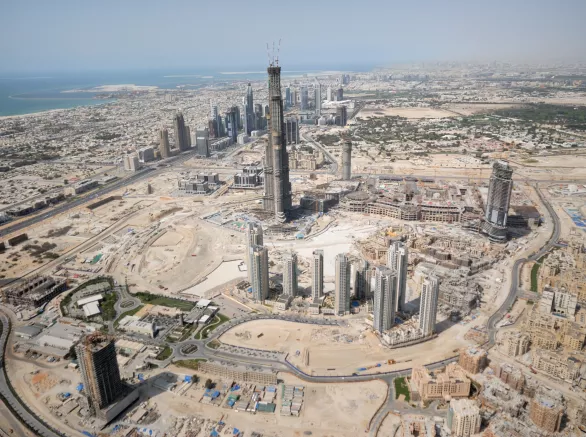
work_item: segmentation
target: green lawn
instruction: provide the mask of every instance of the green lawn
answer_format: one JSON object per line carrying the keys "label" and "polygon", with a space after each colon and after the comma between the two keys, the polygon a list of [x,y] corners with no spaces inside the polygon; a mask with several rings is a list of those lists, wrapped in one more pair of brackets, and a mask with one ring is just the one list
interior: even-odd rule
{"label": "green lawn", "polygon": [[536,292],[538,292],[538,279],[540,266],[547,256],[547,254],[546,254],[538,260],[536,262],[533,266],[531,272],[531,291]]}
{"label": "green lawn", "polygon": [[394,385],[395,389],[396,399],[398,399],[400,395],[404,395],[405,397],[405,401],[408,402],[410,401],[410,395],[408,386],[406,381],[404,377],[399,377],[401,378],[395,378],[394,381]]}
{"label": "green lawn", "polygon": [[101,312],[103,320],[108,321],[115,319],[116,314],[114,306],[118,298],[117,294],[113,291],[106,294],[104,300],[100,302]]}
{"label": "green lawn", "polygon": [[217,349],[221,346],[221,342],[216,339],[213,340],[207,343],[207,346],[213,349]]}
{"label": "green lawn", "polygon": [[130,316],[136,314],[139,310],[143,308],[143,305],[139,305],[138,307],[132,310],[127,311],[121,314],[120,317],[118,317],[114,323],[114,328],[117,328],[120,321],[126,316]]}
{"label": "green lawn", "polygon": [[199,362],[203,362],[208,361],[205,359],[190,359],[186,360],[182,360],[174,361],[173,364],[179,367],[182,367],[194,370],[198,370]]}
{"label": "green lawn", "polygon": [[172,354],[172,350],[170,347],[166,346],[156,357],[157,360],[159,360],[163,361],[169,358]]}
{"label": "green lawn", "polygon": [[217,313],[213,322],[204,328],[199,332],[198,333],[199,339],[204,339],[208,338],[209,333],[222,324],[230,320],[229,317],[223,315],[219,313]]}
{"label": "green lawn", "polygon": [[138,292],[133,295],[140,299],[142,303],[146,304],[159,305],[168,307],[177,308],[183,311],[190,311],[195,305],[195,303],[181,300],[164,296],[155,295],[150,293],[144,292]]}

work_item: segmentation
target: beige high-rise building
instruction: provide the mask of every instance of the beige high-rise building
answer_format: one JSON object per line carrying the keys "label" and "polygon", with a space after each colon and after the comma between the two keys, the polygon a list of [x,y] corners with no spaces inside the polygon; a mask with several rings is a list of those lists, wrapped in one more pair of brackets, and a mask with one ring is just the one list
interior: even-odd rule
{"label": "beige high-rise building", "polygon": [[252,281],[251,280],[253,299],[257,302],[263,303],[268,296],[269,292],[269,275],[268,254],[268,250],[262,246],[252,246],[251,251],[252,258],[251,259]]}
{"label": "beige high-rise building", "polygon": [[324,278],[323,271],[324,254],[323,250],[313,250],[312,267],[312,298],[314,302],[320,299],[323,295]]}
{"label": "beige high-rise building", "polygon": [[463,369],[469,373],[476,374],[482,372],[486,366],[487,360],[487,352],[481,348],[470,347],[466,349],[460,351],[459,364]]}
{"label": "beige high-rise building", "polygon": [[530,339],[528,335],[517,330],[511,330],[505,332],[502,338],[501,346],[501,350],[506,354],[511,357],[515,357],[527,353],[529,347]]}
{"label": "beige high-rise building", "polygon": [[248,280],[251,284],[253,280],[252,264],[252,260],[253,256],[252,249],[253,246],[263,246],[263,230],[261,225],[257,223],[253,223],[249,222],[247,225],[246,235],[247,243],[247,253],[245,259],[246,264],[247,268]]}
{"label": "beige high-rise building", "polygon": [[294,297],[297,295],[298,286],[297,269],[297,257],[296,253],[292,252],[288,252],[283,255],[283,293],[285,296]]}
{"label": "beige high-rise building", "polygon": [[445,369],[444,373],[433,373],[423,366],[416,366],[412,369],[411,384],[413,399],[420,397],[423,401],[438,399],[464,398],[469,396],[470,392],[471,384],[464,371],[460,366],[455,363],[450,363]]}
{"label": "beige high-rise building", "polygon": [[428,336],[433,334],[435,330],[439,293],[440,282],[438,277],[432,274],[423,280],[420,301],[419,328],[424,336]]}
{"label": "beige high-rise building", "polygon": [[459,437],[468,437],[479,432],[480,431],[481,421],[480,410],[475,401],[467,399],[462,399],[458,400],[451,400],[447,420],[448,426],[452,433],[452,436]]}
{"label": "beige high-rise building", "polygon": [[564,406],[558,401],[542,395],[538,395],[531,401],[530,410],[530,417],[534,424],[543,430],[549,433],[554,433],[560,430],[561,421],[564,413]]}
{"label": "beige high-rise building", "polygon": [[168,134],[168,130],[166,129],[161,129],[159,132],[159,151],[162,159],[165,159],[170,157],[170,148]]}

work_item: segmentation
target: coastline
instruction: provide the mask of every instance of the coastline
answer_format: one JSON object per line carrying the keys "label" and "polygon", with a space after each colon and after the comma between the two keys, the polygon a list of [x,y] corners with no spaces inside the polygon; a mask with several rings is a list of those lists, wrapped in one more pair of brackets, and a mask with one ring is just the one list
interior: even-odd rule
{"label": "coastline", "polygon": [[[28,117],[42,116],[60,112],[73,110],[77,108],[86,107],[90,107],[102,105],[112,103],[113,103],[117,100],[109,100],[90,105],[78,105],[67,108],[61,108],[44,110],[26,113],[22,114],[4,115],[0,115],[0,120],[14,119],[16,118],[25,117],[30,118]],[[65,100],[77,100],[75,99],[62,99]]]}

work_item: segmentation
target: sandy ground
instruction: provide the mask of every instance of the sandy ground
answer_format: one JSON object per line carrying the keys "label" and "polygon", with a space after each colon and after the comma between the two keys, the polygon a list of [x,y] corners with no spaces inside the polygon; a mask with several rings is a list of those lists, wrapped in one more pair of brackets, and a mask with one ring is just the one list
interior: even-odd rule
{"label": "sandy ground", "polygon": [[356,240],[367,237],[377,230],[378,226],[369,222],[362,217],[351,218],[333,226],[323,233],[315,237],[300,241],[274,241],[274,247],[285,250],[292,249],[296,251],[300,257],[311,258],[314,250],[319,249],[324,249],[324,276],[332,278],[325,278],[326,282],[333,278],[335,272],[335,258],[337,254],[349,252],[352,246]]}
{"label": "sandy ground", "polygon": [[[311,430],[313,437],[355,436],[365,430],[371,418],[385,399],[387,388],[386,384],[380,381],[361,383],[335,384],[309,384],[289,374],[279,374],[279,378],[287,384],[301,385],[305,387],[304,402],[300,417],[282,416],[278,413],[281,405],[280,388],[277,398],[277,411],[273,414],[255,414],[239,413],[219,407],[204,405],[199,403],[203,390],[199,388],[190,388],[183,397],[170,393],[162,393],[153,398],[161,409],[175,416],[188,415],[201,415],[212,418],[222,416],[227,426],[235,426],[248,435],[254,430],[268,436],[301,437],[305,431]],[[185,369],[170,367],[165,370],[185,374]],[[216,382],[216,376],[208,376]],[[206,377],[203,373],[199,377]]]}
{"label": "sandy ground", "polygon": [[188,294],[202,297],[206,291],[238,278],[246,279],[247,273],[244,266],[242,271],[239,267],[244,260],[239,259],[237,260],[224,262],[219,265],[212,273],[208,275],[204,281],[196,285],[185,290],[182,294]]}
{"label": "sandy ground", "polygon": [[457,104],[449,104],[443,105],[444,109],[456,112],[465,116],[470,115],[481,113],[490,112],[497,110],[503,109],[507,109],[520,106],[522,105],[517,104],[481,104],[483,103],[477,104],[455,103]]}
{"label": "sandy ground", "polygon": [[7,435],[14,435],[19,436],[34,437],[34,434],[25,427],[17,418],[12,415],[12,413],[4,403],[0,401],[0,431],[0,435],[5,435],[1,433],[3,432]]}
{"label": "sandy ground", "polygon": [[428,118],[435,118],[454,117],[458,115],[445,110],[430,108],[369,108],[360,111],[357,116],[360,118],[373,118],[393,116],[397,116],[411,119]]}
{"label": "sandy ground", "polygon": [[[57,393],[64,392],[76,393],[75,387],[82,380],[79,372],[64,368],[62,362],[49,365],[44,362],[25,361],[20,359],[15,359],[11,354],[7,354],[6,363],[11,382],[15,389],[25,401],[34,411],[38,411],[45,421],[57,429],[66,430],[71,436],[81,436],[81,433],[70,428],[52,414],[47,406],[61,404],[56,398]],[[39,373],[33,375],[35,371]]]}
{"label": "sandy ground", "polygon": [[[290,361],[306,371],[318,375],[347,375],[356,372],[359,367],[374,366],[380,362],[381,366],[368,371],[372,373],[409,368],[414,365],[431,363],[454,355],[454,350],[472,344],[464,339],[464,334],[471,326],[456,324],[447,329],[437,338],[421,344],[403,348],[391,350],[382,346],[375,334],[368,330],[362,318],[345,318],[346,326],[332,327],[319,326],[272,320],[252,321],[239,325],[223,334],[219,339],[224,343],[266,350],[274,350],[288,353]],[[385,363],[390,359],[395,359],[398,363],[391,365]],[[308,353],[308,365],[305,359]]]}
{"label": "sandy ground", "polygon": [[400,416],[393,414],[388,414],[382,423],[380,427],[377,435],[383,437],[394,436],[393,432],[397,431],[397,428],[401,426],[401,421]]}

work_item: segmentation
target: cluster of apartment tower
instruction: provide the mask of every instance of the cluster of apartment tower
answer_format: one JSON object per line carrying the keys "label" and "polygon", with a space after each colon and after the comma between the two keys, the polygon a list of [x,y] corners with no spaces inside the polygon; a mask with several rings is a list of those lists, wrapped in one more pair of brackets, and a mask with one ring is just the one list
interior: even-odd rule
{"label": "cluster of apartment tower", "polygon": [[[393,241],[389,247],[387,266],[378,266],[372,269],[367,261],[363,260],[357,264],[352,262],[345,253],[338,254],[335,259],[334,314],[339,315],[350,314],[352,282],[354,290],[354,298],[360,300],[368,298],[372,295],[374,316],[373,323],[374,330],[380,333],[390,330],[396,323],[396,314],[400,311],[404,312],[406,308],[408,261],[408,249],[403,241]],[[247,254],[246,258],[248,277],[252,290],[252,296],[255,301],[262,302],[269,297],[269,264],[268,249],[264,246],[262,225],[255,223],[248,223],[247,234]],[[439,288],[439,278],[432,274],[424,279],[421,291],[419,325],[423,338],[434,334],[438,304]],[[311,262],[311,296],[315,304],[324,296],[324,250],[313,250]],[[288,298],[294,298],[298,293],[297,255],[291,251],[283,255],[283,295]]]}

